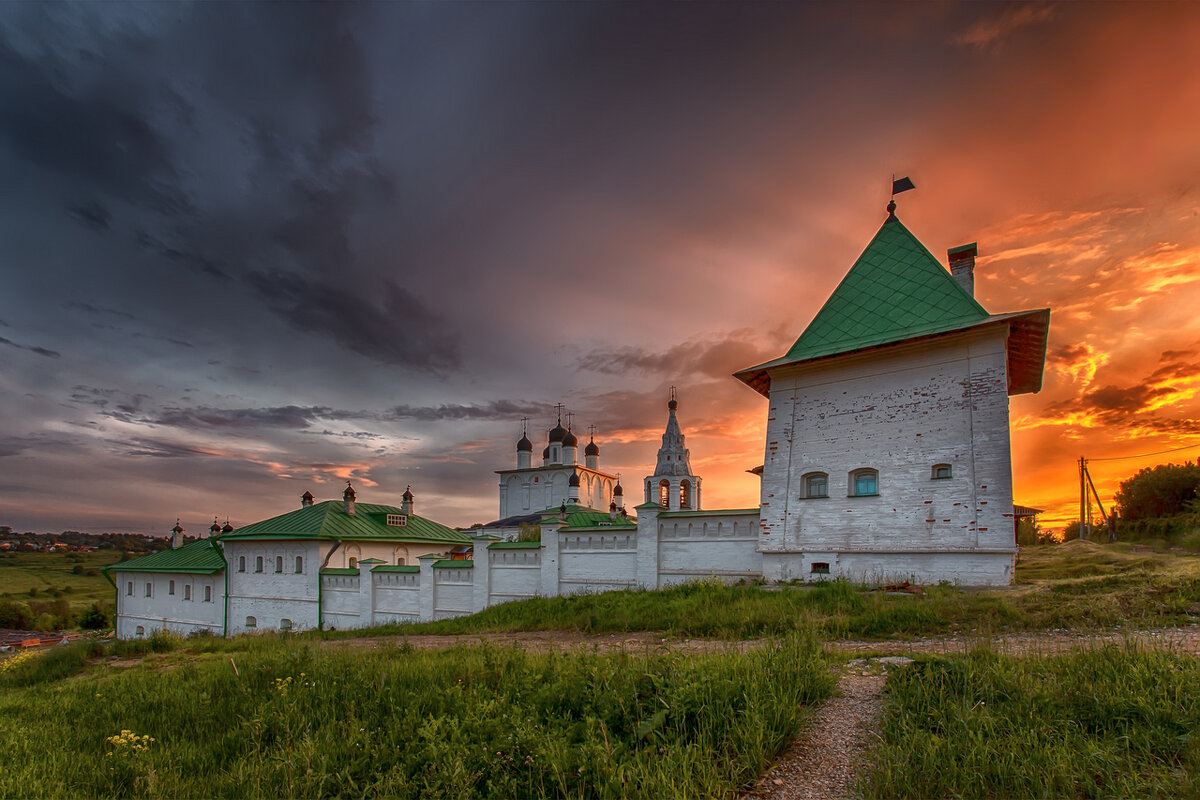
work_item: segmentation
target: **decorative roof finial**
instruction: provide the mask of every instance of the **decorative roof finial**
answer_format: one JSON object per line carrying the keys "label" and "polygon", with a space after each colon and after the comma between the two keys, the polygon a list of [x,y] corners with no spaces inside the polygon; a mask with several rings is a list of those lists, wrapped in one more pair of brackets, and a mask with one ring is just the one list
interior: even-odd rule
{"label": "decorative roof finial", "polygon": [[892,176],[892,184],[891,199],[887,207],[889,215],[889,219],[895,218],[896,203],[894,199],[896,194],[916,188],[911,179],[907,177],[903,177],[897,180],[894,174]]}

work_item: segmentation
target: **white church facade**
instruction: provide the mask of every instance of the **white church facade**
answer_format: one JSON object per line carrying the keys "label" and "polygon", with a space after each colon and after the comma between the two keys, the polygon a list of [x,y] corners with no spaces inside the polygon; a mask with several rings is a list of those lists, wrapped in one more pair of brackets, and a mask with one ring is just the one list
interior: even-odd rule
{"label": "white church facade", "polygon": [[[951,249],[949,271],[899,222],[891,204],[887,220],[786,355],[735,374],[767,399],[767,420],[760,502],[755,508],[710,510],[702,506],[701,478],[692,469],[673,391],[654,471],[642,482],[644,502],[629,510],[618,477],[602,471],[593,435],[579,464],[577,437],[560,421],[550,430],[540,465],[533,465],[533,446],[525,430],[517,444],[516,468],[499,470],[499,519],[465,533],[414,514],[410,490],[398,507],[360,504],[349,485],[342,501],[317,502],[306,492],[301,509],[235,530],[227,526],[192,544],[106,568],[118,591],[117,636],[130,639],[158,628],[231,634],[268,629],[347,628],[460,616],[511,600],[638,587],[659,588],[698,578],[792,580],[847,579],[875,584],[951,582],[966,585],[1007,585],[1015,562],[1008,397],[1041,387],[1049,323],[1049,309],[990,315],[973,297],[974,245]],[[540,528],[540,541],[517,541],[519,532]]]}

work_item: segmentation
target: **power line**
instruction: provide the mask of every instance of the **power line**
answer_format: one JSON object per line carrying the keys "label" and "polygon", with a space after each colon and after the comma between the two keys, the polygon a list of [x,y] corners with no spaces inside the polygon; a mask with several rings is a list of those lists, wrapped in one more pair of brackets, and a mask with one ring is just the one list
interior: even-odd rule
{"label": "power line", "polygon": [[1125,460],[1141,458],[1192,449],[1196,448],[1200,448],[1200,443],[1181,447],[1175,448],[1137,455],[1122,456],[1118,457],[1094,458],[1087,458],[1088,462]]}

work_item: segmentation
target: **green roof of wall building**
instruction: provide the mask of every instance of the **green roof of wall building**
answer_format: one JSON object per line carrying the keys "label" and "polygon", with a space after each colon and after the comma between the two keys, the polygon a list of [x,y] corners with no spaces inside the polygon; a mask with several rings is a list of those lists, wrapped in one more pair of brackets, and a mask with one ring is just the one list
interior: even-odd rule
{"label": "green roof of wall building", "polygon": [[769,371],[778,368],[920,338],[950,333],[989,324],[1009,324],[1009,394],[1040,390],[1048,331],[1049,309],[991,315],[893,214],[885,222],[789,351],[782,357],[739,372],[734,375],[765,395],[770,387]]}
{"label": "green roof of wall building", "polygon": [[219,537],[222,541],[272,539],[370,540],[459,544],[472,544],[470,535],[419,516],[408,513],[405,526],[387,526],[386,515],[399,515],[403,513],[398,507],[360,503],[356,504],[355,515],[347,515],[342,501],[324,501],[265,520],[247,525]]}
{"label": "green roof of wall building", "polygon": [[565,524],[559,531],[602,528],[607,529],[636,529],[637,525],[635,520],[619,516],[614,520],[608,512],[592,511],[579,511],[568,514]]}
{"label": "green roof of wall building", "polygon": [[488,549],[540,549],[542,545],[540,541],[517,541],[513,542],[505,541],[497,541],[488,545]]}
{"label": "green roof of wall building", "polygon": [[104,567],[102,571],[109,573],[123,571],[183,573],[192,574],[214,574],[225,569],[226,564],[219,545],[211,538],[204,538],[187,544],[182,547],[162,551]]}

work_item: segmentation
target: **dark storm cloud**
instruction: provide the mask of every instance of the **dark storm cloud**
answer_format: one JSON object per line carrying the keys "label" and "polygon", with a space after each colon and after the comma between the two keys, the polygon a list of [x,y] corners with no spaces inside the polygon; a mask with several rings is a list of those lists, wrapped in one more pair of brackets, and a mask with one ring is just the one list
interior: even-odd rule
{"label": "dark storm cloud", "polygon": [[111,215],[107,207],[95,199],[70,206],[68,210],[72,217],[98,233],[106,232],[111,229]]}
{"label": "dark storm cloud", "polygon": [[622,375],[634,372],[646,375],[689,375],[698,373],[714,377],[727,377],[735,371],[764,361],[776,354],[759,346],[750,331],[733,331],[718,340],[682,342],[664,351],[654,351],[630,346],[589,352],[580,359],[577,368],[613,375]]}
{"label": "dark storm cloud", "polygon": [[15,348],[32,352],[36,354],[51,358],[57,358],[61,357],[61,353],[44,347],[21,344],[0,336],[0,344],[6,345]]}
{"label": "dark storm cloud", "polygon": [[498,400],[480,404],[447,404],[435,406],[418,406],[404,405],[394,407],[384,412],[380,418],[387,420],[411,420],[425,422],[456,420],[479,420],[494,421],[518,419],[523,416],[538,417],[549,417],[555,413],[555,406],[545,403],[530,403],[506,400]]}
{"label": "dark storm cloud", "polygon": [[136,319],[133,315],[126,312],[104,307],[99,307],[87,302],[76,301],[72,301],[65,304],[65,307],[70,310],[76,310],[99,316],[112,316],[130,320]]}
{"label": "dark storm cloud", "polygon": [[191,430],[276,428],[299,429],[307,428],[315,419],[327,416],[333,412],[331,408],[286,406],[269,408],[220,409],[202,407],[196,408],[173,408],[156,415],[137,420],[144,423]]}
{"label": "dark storm cloud", "polygon": [[348,349],[384,363],[414,367],[434,372],[443,372],[457,367],[461,360],[457,333],[413,294],[386,279],[380,280],[376,292],[361,286],[358,294],[339,284],[321,279],[310,279],[295,273],[272,271],[249,275],[246,282],[259,293],[263,302],[296,329],[317,334],[327,334]]}

